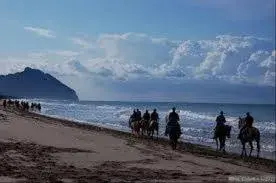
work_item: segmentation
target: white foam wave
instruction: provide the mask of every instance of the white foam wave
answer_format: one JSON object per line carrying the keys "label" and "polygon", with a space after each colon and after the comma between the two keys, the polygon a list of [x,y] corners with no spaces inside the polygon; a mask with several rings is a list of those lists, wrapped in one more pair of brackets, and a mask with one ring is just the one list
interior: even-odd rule
{"label": "white foam wave", "polygon": [[179,114],[182,118],[183,117],[187,119],[201,119],[213,121],[215,120],[215,117],[213,116],[208,115],[204,114],[197,113],[190,111],[182,110],[181,109]]}
{"label": "white foam wave", "polygon": [[96,107],[97,109],[108,110],[114,110],[117,108],[115,106],[107,105],[101,105]]}

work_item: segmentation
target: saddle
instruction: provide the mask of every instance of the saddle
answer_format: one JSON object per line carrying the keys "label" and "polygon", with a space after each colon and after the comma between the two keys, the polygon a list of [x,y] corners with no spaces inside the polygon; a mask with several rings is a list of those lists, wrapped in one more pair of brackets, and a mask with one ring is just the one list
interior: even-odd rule
{"label": "saddle", "polygon": [[173,131],[179,135],[181,135],[182,134],[180,126],[178,123],[173,124],[169,123],[166,125],[165,136],[166,136],[172,132]]}
{"label": "saddle", "polygon": [[248,137],[252,137],[255,132],[255,128],[253,127],[245,127],[242,131],[241,133],[246,133],[247,138]]}
{"label": "saddle", "polygon": [[221,126],[216,126],[214,130],[214,137],[212,138],[216,138],[220,136],[221,135],[225,134],[226,137],[229,138],[231,137],[231,133],[230,135],[232,127],[228,125],[219,125]]}

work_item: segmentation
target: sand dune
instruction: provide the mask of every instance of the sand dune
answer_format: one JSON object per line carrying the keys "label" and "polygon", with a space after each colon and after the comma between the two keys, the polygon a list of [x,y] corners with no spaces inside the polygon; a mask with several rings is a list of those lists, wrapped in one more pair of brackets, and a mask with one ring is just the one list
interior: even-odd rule
{"label": "sand dune", "polygon": [[5,111],[0,107],[0,182],[167,182],[211,182],[218,181],[227,182],[230,176],[272,176],[275,171],[275,161],[255,158],[244,160],[233,154],[223,155],[208,148],[189,144],[181,144],[177,151],[172,151],[166,140],[154,140],[143,138],[138,138],[126,133],[78,123],[46,117],[35,114],[18,112],[19,111]]}

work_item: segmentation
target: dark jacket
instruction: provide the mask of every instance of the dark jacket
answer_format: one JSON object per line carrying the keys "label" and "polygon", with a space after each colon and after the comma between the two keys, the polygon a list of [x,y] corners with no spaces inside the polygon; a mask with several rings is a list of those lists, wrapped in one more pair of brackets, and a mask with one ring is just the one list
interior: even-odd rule
{"label": "dark jacket", "polygon": [[137,120],[141,120],[142,119],[142,115],[140,111],[137,111],[136,114],[136,118]]}
{"label": "dark jacket", "polygon": [[175,112],[171,112],[169,115],[169,123],[177,123],[179,120],[179,115]]}
{"label": "dark jacket", "polygon": [[247,117],[246,115],[245,122],[246,122],[246,126],[251,127],[252,127],[252,126],[254,119],[252,116],[248,115]]}
{"label": "dark jacket", "polygon": [[158,121],[159,117],[157,112],[153,112],[152,114],[151,112],[151,120],[155,120]]}
{"label": "dark jacket", "polygon": [[216,118],[217,126],[224,125],[224,124],[226,121],[224,115],[220,115]]}
{"label": "dark jacket", "polygon": [[150,114],[148,113],[144,113],[143,118],[145,120],[149,121],[150,119]]}

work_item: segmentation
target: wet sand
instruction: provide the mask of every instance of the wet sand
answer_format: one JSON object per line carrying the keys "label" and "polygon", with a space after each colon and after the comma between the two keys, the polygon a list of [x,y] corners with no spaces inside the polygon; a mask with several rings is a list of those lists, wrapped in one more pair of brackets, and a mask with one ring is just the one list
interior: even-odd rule
{"label": "wet sand", "polygon": [[162,139],[154,140],[142,137],[137,137],[128,133],[65,120],[57,119],[36,114],[4,109],[0,106],[0,182],[167,182],[227,182],[230,176],[272,176],[275,172],[275,161],[264,159],[259,159],[253,158],[241,159],[237,154],[222,154],[206,147],[182,142],[176,151],[171,150],[166,139]]}

